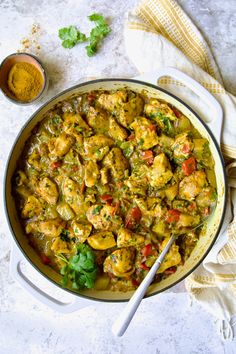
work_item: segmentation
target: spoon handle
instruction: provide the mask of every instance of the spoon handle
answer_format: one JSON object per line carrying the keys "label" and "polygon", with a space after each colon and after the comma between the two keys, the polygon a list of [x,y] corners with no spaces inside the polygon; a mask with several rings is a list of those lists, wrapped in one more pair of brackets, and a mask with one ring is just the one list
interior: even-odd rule
{"label": "spoon handle", "polygon": [[170,239],[161,253],[159,257],[158,257],[146,276],[129,301],[126,306],[112,326],[112,331],[114,335],[120,337],[124,334],[130,323],[136,311],[146,292],[148,287],[151,283],[156,273],[173,243],[176,239],[176,235],[172,235]]}

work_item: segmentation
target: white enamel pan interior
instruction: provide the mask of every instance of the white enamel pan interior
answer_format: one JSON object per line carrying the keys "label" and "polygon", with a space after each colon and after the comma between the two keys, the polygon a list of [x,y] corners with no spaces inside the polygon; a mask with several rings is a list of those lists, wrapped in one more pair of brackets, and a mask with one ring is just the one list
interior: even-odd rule
{"label": "white enamel pan interior", "polygon": [[[202,136],[208,139],[215,162],[215,171],[217,183],[218,199],[216,208],[213,215],[208,220],[206,229],[192,253],[184,265],[179,267],[176,273],[159,283],[150,286],[147,296],[155,295],[171,287],[181,281],[195,269],[203,260],[213,245],[219,233],[222,223],[225,210],[226,192],[226,183],[223,160],[219,148],[221,130],[223,117],[220,105],[210,93],[198,83],[191,78],[176,69],[170,68],[163,68],[162,70],[134,79],[103,79],[86,82],[73,87],[63,92],[52,99],[45,104],[33,114],[22,129],[17,137],[13,147],[10,153],[5,175],[5,207],[6,215],[14,242],[13,251],[11,257],[11,273],[16,280],[27,290],[39,300],[54,309],[61,312],[72,312],[83,306],[92,300],[112,302],[125,301],[129,299],[133,292],[119,292],[88,290],[78,292],[68,289],[64,289],[75,295],[72,303],[63,303],[55,299],[47,294],[35,284],[30,281],[21,269],[21,262],[25,257],[40,273],[57,286],[61,287],[60,279],[60,275],[48,266],[43,265],[39,257],[34,250],[28,243],[24,232],[21,227],[17,214],[11,188],[11,181],[16,165],[18,159],[23,149],[25,143],[35,125],[42,120],[46,112],[56,104],[73,96],[95,90],[111,90],[121,88],[127,88],[139,92],[146,90],[151,97],[164,100],[173,105],[189,118],[192,123],[198,130]],[[207,103],[212,113],[213,119],[208,127],[201,119],[191,108],[178,98],[155,85],[161,76],[169,76],[176,79],[192,89],[203,100]]]}

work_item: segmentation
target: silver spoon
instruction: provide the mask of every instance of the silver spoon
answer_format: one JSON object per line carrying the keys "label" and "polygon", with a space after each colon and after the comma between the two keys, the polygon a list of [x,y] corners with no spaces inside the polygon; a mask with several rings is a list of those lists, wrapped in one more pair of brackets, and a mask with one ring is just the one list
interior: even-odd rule
{"label": "silver spoon", "polygon": [[[114,335],[120,337],[124,334],[130,323],[135,313],[143,298],[157,271],[160,267],[165,257],[172,245],[180,234],[173,234],[157,259],[151,268],[146,276],[132,296],[126,306],[112,326],[112,331]],[[203,225],[203,223],[201,223],[191,230],[191,231]]]}

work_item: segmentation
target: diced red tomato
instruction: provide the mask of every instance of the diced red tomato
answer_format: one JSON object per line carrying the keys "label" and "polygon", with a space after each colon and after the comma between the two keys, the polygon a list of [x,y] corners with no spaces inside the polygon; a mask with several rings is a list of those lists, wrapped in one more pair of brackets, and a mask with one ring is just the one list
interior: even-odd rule
{"label": "diced red tomato", "polygon": [[53,170],[56,169],[62,165],[62,162],[60,161],[56,161],[51,163],[51,167]]}
{"label": "diced red tomato", "polygon": [[138,224],[142,216],[142,214],[139,208],[137,207],[133,207],[128,213],[125,225],[125,227],[131,229],[135,228],[137,224]]}
{"label": "diced red tomato", "polygon": [[153,255],[153,253],[154,253],[152,248],[152,244],[147,244],[149,245],[145,245],[141,251],[143,257],[147,257],[148,256]]}
{"label": "diced red tomato", "polygon": [[195,202],[192,202],[188,207],[189,210],[192,211],[196,209],[197,207]]}
{"label": "diced red tomato", "polygon": [[46,265],[48,265],[52,262],[51,261],[49,257],[47,257],[43,252],[40,256],[42,263]]}
{"label": "diced red tomato", "polygon": [[137,280],[136,279],[132,279],[132,284],[136,287],[138,287],[140,284],[141,283]]}
{"label": "diced red tomato", "polygon": [[183,115],[182,114],[179,110],[174,107],[172,107],[172,109],[176,117],[179,118]]}
{"label": "diced red tomato", "polygon": [[100,197],[103,202],[104,200],[107,204],[111,204],[113,200],[113,197],[112,196],[108,194],[105,194]]}
{"label": "diced red tomato", "polygon": [[178,268],[174,266],[172,267],[171,267],[165,270],[164,272],[167,276],[168,275],[175,273],[177,269]]}
{"label": "diced red tomato", "polygon": [[145,263],[141,263],[140,266],[141,268],[145,270],[149,270],[150,269]]}
{"label": "diced red tomato", "polygon": [[128,140],[130,141],[135,139],[135,135],[133,133],[129,135],[127,139]]}
{"label": "diced red tomato", "polygon": [[142,158],[148,165],[152,165],[154,160],[153,151],[151,150],[147,150],[143,152],[142,153]]}
{"label": "diced red tomato", "polygon": [[167,214],[166,220],[168,223],[172,223],[177,222],[179,221],[180,215],[181,214],[180,211],[179,211],[175,209],[171,209],[173,210],[169,210]]}
{"label": "diced red tomato", "polygon": [[156,130],[156,125],[155,124],[151,124],[148,128],[149,132],[150,130],[151,132]]}
{"label": "diced red tomato", "polygon": [[190,158],[184,161],[182,165],[182,169],[183,173],[187,176],[191,175],[196,169],[196,161],[194,157],[190,157]]}

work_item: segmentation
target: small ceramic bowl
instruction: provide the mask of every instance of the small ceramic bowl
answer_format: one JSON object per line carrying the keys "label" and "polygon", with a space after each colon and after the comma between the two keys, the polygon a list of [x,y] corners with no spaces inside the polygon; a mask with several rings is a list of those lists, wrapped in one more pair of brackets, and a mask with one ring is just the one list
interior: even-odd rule
{"label": "small ceramic bowl", "polygon": [[[3,61],[0,66],[0,88],[5,96],[12,102],[19,105],[28,105],[34,103],[42,98],[42,97],[46,92],[48,85],[48,78],[45,70],[42,64],[34,55],[25,53],[15,53],[6,57]],[[43,85],[41,90],[36,97],[29,101],[21,101],[16,98],[13,93],[9,90],[7,80],[8,82],[8,77],[10,70],[14,64],[15,64],[20,62],[25,62],[34,65],[38,69],[41,74],[43,78]]]}

